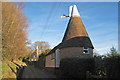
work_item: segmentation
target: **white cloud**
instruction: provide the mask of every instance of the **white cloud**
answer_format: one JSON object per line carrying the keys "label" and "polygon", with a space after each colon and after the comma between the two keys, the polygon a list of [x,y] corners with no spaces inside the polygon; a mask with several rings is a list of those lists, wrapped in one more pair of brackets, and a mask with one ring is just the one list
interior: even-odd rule
{"label": "white cloud", "polygon": [[112,46],[116,48],[117,51],[118,47],[118,42],[116,41],[109,41],[107,42],[99,43],[95,43],[94,45],[97,52],[102,55],[105,54],[110,51],[110,49]]}

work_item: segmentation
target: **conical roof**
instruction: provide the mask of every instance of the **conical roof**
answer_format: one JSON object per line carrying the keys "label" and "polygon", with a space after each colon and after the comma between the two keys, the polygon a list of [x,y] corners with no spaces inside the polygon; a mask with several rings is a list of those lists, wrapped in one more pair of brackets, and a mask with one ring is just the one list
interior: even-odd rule
{"label": "conical roof", "polygon": [[63,38],[62,42],[66,40],[68,40],[75,37],[84,36],[89,37],[87,32],[80,17],[71,17],[68,24],[65,34]]}
{"label": "conical roof", "polygon": [[70,11],[69,15],[70,19],[65,33],[62,41],[61,46],[60,48],[67,47],[79,47],[77,46],[81,47],[85,47],[94,48],[90,39],[83,23],[80,17],[80,15],[77,9],[76,5],[72,5],[74,6],[70,6]]}

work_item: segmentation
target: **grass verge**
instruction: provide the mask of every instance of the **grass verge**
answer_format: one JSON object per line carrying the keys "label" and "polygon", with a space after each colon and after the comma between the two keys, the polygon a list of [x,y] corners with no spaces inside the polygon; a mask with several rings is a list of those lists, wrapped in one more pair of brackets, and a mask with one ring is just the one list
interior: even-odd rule
{"label": "grass verge", "polygon": [[[7,61],[3,61],[2,64],[2,78],[16,78],[17,76],[17,67],[19,70],[19,67],[17,65],[10,61],[6,60]],[[13,61],[16,63],[21,66],[22,62],[20,61]]]}

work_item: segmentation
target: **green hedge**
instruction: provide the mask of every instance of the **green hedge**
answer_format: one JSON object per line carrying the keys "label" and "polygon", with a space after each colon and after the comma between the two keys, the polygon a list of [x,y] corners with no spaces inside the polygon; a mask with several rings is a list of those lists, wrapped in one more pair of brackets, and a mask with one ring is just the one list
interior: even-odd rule
{"label": "green hedge", "polygon": [[94,73],[95,65],[95,60],[92,58],[84,59],[86,58],[64,58],[66,59],[62,59],[60,63],[60,68],[61,76],[64,76],[64,78],[86,78],[86,71],[91,71],[89,72]]}
{"label": "green hedge", "polygon": [[39,63],[37,64],[40,69],[44,69],[45,67],[45,54],[41,53],[43,54],[39,55],[39,58],[37,62]]}
{"label": "green hedge", "polygon": [[119,77],[120,73],[120,56],[113,56],[111,57],[105,58],[104,61],[104,65],[106,69],[108,79],[109,78],[115,78],[119,79],[120,75]]}

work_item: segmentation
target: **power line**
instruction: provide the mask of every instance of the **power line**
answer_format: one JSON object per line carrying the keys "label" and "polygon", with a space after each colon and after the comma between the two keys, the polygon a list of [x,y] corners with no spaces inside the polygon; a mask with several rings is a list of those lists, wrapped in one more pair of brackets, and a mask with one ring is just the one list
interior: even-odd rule
{"label": "power line", "polygon": [[[57,5],[54,10],[56,11],[54,11],[56,15],[57,13],[58,15],[58,11],[61,3],[57,4],[59,5],[55,4]],[[50,22],[52,23],[54,23],[54,21],[55,21],[57,20],[52,20],[56,17],[52,14],[51,17],[55,17],[54,18],[52,18]],[[48,27],[47,27],[45,32],[43,33],[47,32],[47,29],[48,31],[50,26],[48,24]],[[52,21],[52,22],[51,22],[51,21]]]}
{"label": "power line", "polygon": [[52,13],[53,15],[54,8],[56,4],[57,3],[53,3],[53,5],[52,6],[49,14],[46,22],[45,27],[44,27],[40,37],[42,41],[42,38],[45,32],[48,27],[49,22],[51,18]]}

